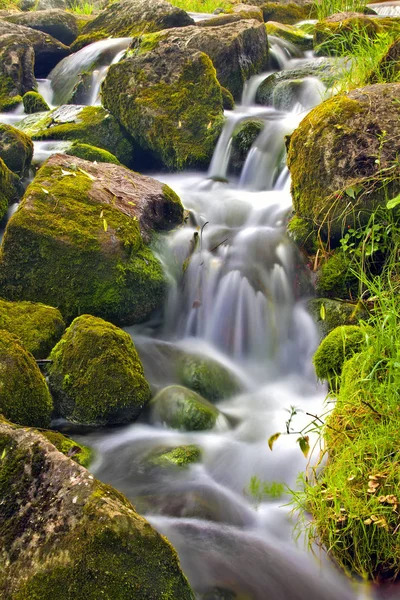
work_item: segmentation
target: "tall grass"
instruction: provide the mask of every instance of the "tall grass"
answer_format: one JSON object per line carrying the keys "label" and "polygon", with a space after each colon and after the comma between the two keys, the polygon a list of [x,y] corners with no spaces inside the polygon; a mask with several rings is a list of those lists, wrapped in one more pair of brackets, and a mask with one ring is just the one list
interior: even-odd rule
{"label": "tall grass", "polygon": [[212,13],[218,8],[228,8],[230,5],[228,1],[224,0],[172,0],[171,3],[173,5],[183,9],[188,12]]}
{"label": "tall grass", "polygon": [[89,15],[90,15],[94,12],[95,8],[94,4],[88,1],[81,1],[77,0],[70,5],[70,11],[76,14]]}
{"label": "tall grass", "polygon": [[314,4],[316,17],[319,21],[331,15],[342,12],[364,12],[365,7],[368,1],[365,0],[316,0]]}

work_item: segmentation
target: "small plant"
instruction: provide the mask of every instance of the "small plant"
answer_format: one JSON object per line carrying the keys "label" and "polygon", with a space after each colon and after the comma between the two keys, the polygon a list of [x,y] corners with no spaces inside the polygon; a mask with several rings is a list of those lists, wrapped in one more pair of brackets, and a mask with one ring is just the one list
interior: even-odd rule
{"label": "small plant", "polygon": [[365,7],[367,3],[366,0],[316,0],[314,3],[314,13],[319,21],[331,15],[342,12],[364,12]]}
{"label": "small plant", "polygon": [[258,504],[267,499],[277,499],[281,498],[285,491],[286,487],[285,485],[279,482],[268,482],[262,481],[255,475],[251,477],[248,487],[245,491],[245,493],[253,498]]}
{"label": "small plant", "polygon": [[81,1],[77,0],[71,4],[70,7],[70,11],[76,14],[89,15],[93,13],[95,9],[95,5],[92,3],[88,1]]}
{"label": "small plant", "polygon": [[231,5],[225,0],[172,0],[171,4],[186,11],[191,12],[208,13],[212,13],[218,8],[227,8]]}

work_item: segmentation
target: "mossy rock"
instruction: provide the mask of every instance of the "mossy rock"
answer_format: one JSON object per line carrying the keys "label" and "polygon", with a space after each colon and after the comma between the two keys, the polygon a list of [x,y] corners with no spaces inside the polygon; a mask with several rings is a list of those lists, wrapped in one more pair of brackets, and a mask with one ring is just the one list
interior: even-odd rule
{"label": "mossy rock", "polygon": [[33,182],[27,189],[19,208],[9,221],[4,235],[0,265],[0,284],[3,297],[9,300],[28,300],[58,307],[66,320],[70,321],[81,313],[91,313],[121,325],[144,321],[156,309],[163,305],[166,289],[166,282],[161,265],[148,246],[154,231],[169,230],[183,221],[183,208],[178,197],[169,187],[151,178],[142,176],[118,165],[106,163],[95,163],[64,155],[53,155],[38,172]]}
{"label": "mossy rock", "polygon": [[355,12],[342,12],[328,17],[317,23],[314,30],[314,45],[317,55],[342,55],[347,51],[350,55],[353,48],[356,43],[357,35],[362,34],[366,34],[372,41],[383,29],[378,19]]}
{"label": "mossy rock", "polygon": [[56,431],[48,430],[41,430],[40,433],[43,436],[63,454],[71,459],[78,464],[86,468],[88,468],[92,461],[93,461],[94,453],[92,449],[79,443],[72,439]]}
{"label": "mossy rock", "polygon": [[10,125],[0,123],[0,157],[10,170],[22,177],[28,174],[33,155],[33,144],[30,138],[22,132]]}
{"label": "mossy rock", "polygon": [[218,417],[220,413],[212,404],[203,398],[197,393],[182,386],[174,385],[163,389],[151,400],[150,407],[153,421],[165,424],[171,428],[192,431],[199,431],[211,429],[215,426]]}
{"label": "mossy rock", "polygon": [[312,2],[307,3],[281,2],[263,2],[261,6],[263,12],[264,22],[272,21],[284,24],[295,24],[298,22],[309,19],[314,18],[315,14],[315,6]]}
{"label": "mossy rock", "polygon": [[18,337],[25,348],[36,358],[46,358],[51,350],[61,337],[66,327],[60,312],[55,308],[41,304],[29,302],[10,302],[0,299],[0,329],[8,331]]}
{"label": "mossy rock", "polygon": [[369,78],[369,83],[376,83],[379,79],[388,82],[398,82],[400,79],[400,35],[391,45],[385,55],[380,61],[378,66],[371,74]]}
{"label": "mossy rock", "polygon": [[233,396],[239,393],[243,389],[234,373],[217,361],[200,355],[185,355],[178,362],[177,369],[177,373],[179,381],[182,385],[194,391],[211,402],[216,402]]}
{"label": "mossy rock", "polygon": [[113,115],[101,107],[64,105],[48,113],[33,115],[21,121],[17,126],[34,140],[57,140],[74,141],[103,149],[111,153],[123,164],[130,167],[134,164],[136,151],[132,140],[128,134],[121,126]]}
{"label": "mossy rock", "polygon": [[135,41],[136,48],[128,52],[125,59],[116,64],[111,65],[102,86],[102,96],[104,105],[120,122],[127,130],[140,148],[152,155],[153,165],[157,164],[171,170],[179,170],[190,167],[207,167],[223,125],[223,110],[221,88],[216,78],[215,70],[208,56],[188,48],[182,49],[170,44],[157,41],[160,34],[152,34]]}
{"label": "mossy rock", "polygon": [[312,225],[309,220],[293,215],[290,219],[287,226],[287,231],[290,238],[299,248],[300,250],[305,251],[309,255],[315,255],[318,249],[318,240]]}
{"label": "mossy rock", "polygon": [[[387,199],[396,195],[400,190],[400,168],[397,160],[398,152],[397,140],[400,135],[400,86],[396,84],[376,84],[338,95],[322,103],[308,114],[291,136],[288,153],[288,165],[291,173],[293,204],[297,215],[312,221],[315,230],[323,237],[329,236],[332,248],[338,244],[345,230],[349,227],[357,228],[367,222],[371,214],[380,205],[386,205]],[[390,180],[387,185],[383,185],[386,169],[390,169]]]}
{"label": "mossy rock", "polygon": [[359,326],[353,325],[343,325],[332,330],[320,344],[313,358],[316,374],[319,379],[328,381],[329,385],[334,389],[338,387],[343,366],[345,362],[355,354],[362,351],[365,345],[366,336],[365,332]]}
{"label": "mossy rock", "polygon": [[32,114],[46,111],[51,110],[47,103],[41,95],[36,92],[32,91],[25,94],[22,99],[24,110],[26,114]]}
{"label": "mossy rock", "polygon": [[36,90],[36,77],[45,78],[56,64],[70,52],[68,47],[48,35],[30,28],[0,20],[0,112],[12,110],[22,101],[22,97],[26,92]]}
{"label": "mossy rock", "polygon": [[112,4],[103,11],[83,28],[80,35],[71,47],[74,52],[87,45],[96,41],[110,37],[132,37],[146,33],[151,33],[166,29],[193,25],[195,21],[183,10],[173,6],[164,0],[124,0]]}
{"label": "mossy rock", "polygon": [[49,9],[51,10],[31,11],[28,13],[19,13],[6,16],[5,20],[11,23],[22,25],[49,35],[68,46],[75,40],[78,34],[77,16],[73,13],[58,9]]}
{"label": "mossy rock", "polygon": [[235,102],[233,97],[230,91],[222,86],[221,85],[221,89],[223,105],[224,110],[233,110],[235,105]]}
{"label": "mossy rock", "polygon": [[317,296],[344,299],[350,299],[357,296],[359,289],[359,281],[353,270],[353,265],[350,260],[346,257],[344,253],[339,250],[332,255],[325,259],[317,274],[316,288]]}
{"label": "mossy rock", "polygon": [[0,330],[0,412],[8,419],[19,424],[36,427],[47,427],[50,423],[53,407],[52,400],[46,382],[33,357],[21,344],[17,337],[5,330]]}
{"label": "mossy rock", "polygon": [[232,137],[232,142],[231,159],[230,164],[233,171],[236,174],[240,173],[243,167],[249,152],[254,142],[263,129],[265,124],[265,122],[261,119],[250,119],[252,120],[247,120],[240,123],[235,130]]}
{"label": "mossy rock", "polygon": [[82,315],[74,320],[50,355],[51,363],[48,370],[50,388],[54,398],[56,411],[58,415],[76,423],[92,425],[106,425],[125,423],[135,419],[150,398],[150,388],[144,377],[143,368],[131,338],[125,331],[103,320],[89,315]]}
{"label": "mossy rock", "polygon": [[326,337],[334,328],[344,325],[357,325],[360,320],[366,320],[369,314],[361,302],[353,303],[327,298],[313,298],[307,302],[307,307],[314,321],[317,325],[322,337]]}
{"label": "mossy rock", "polygon": [[104,162],[119,165],[121,164],[119,160],[111,153],[107,151],[88,144],[84,144],[76,142],[64,153],[70,156],[74,156],[88,161],[97,162]]}
{"label": "mossy rock", "polygon": [[[194,600],[194,596],[180,568],[176,553],[165,537],[158,534],[144,518],[139,516],[128,500],[113,488],[99,482],[85,469],[61,453],[43,436],[32,430],[18,429],[3,423],[0,427],[0,454],[3,458],[0,476],[0,530],[3,560],[0,565],[0,596],[6,600],[73,600],[79,598],[98,600],[103,597],[124,600],[157,600],[167,599]],[[37,552],[37,539],[41,539],[41,552]]]}
{"label": "mossy rock", "polygon": [[20,185],[18,176],[11,171],[6,165],[2,158],[0,156],[0,220],[4,217],[7,212],[9,204],[18,200],[22,194],[22,189]]}
{"label": "mossy rock", "polygon": [[288,24],[284,24],[272,21],[268,21],[265,26],[268,36],[271,35],[285,40],[293,44],[303,50],[309,50],[313,48],[313,37],[304,32],[300,29]]}
{"label": "mossy rock", "polygon": [[199,462],[201,459],[202,453],[200,448],[195,445],[188,445],[186,446],[179,446],[175,448],[160,448],[156,449],[147,457],[147,461],[151,466],[164,468],[173,467],[186,468],[191,464]]}

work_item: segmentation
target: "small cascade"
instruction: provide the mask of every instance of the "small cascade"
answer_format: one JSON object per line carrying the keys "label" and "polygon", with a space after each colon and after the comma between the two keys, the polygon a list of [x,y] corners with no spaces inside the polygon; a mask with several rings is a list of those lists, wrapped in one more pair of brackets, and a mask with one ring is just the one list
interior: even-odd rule
{"label": "small cascade", "polygon": [[42,84],[42,89],[50,102],[51,106],[66,104],[70,102],[74,92],[82,77],[89,73],[89,80],[83,82],[83,89],[79,99],[79,104],[91,105],[96,103],[99,95],[100,86],[110,65],[120,60],[131,42],[131,38],[118,38],[101,40],[83,48],[77,52],[63,59],[49,74],[49,79],[52,93],[51,100],[47,89],[49,83]]}
{"label": "small cascade", "polygon": [[369,4],[368,7],[374,10],[379,16],[384,17],[400,17],[400,3],[398,0],[393,2],[391,1],[386,2]]}

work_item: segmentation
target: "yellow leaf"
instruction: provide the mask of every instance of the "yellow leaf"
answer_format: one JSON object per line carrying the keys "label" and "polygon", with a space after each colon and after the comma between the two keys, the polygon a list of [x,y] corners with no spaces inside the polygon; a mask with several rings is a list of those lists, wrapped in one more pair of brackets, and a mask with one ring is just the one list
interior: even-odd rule
{"label": "yellow leaf", "polygon": [[134,206],[136,206],[136,203],[129,201],[128,200],[128,204]]}
{"label": "yellow leaf", "polygon": [[46,189],[42,187],[42,191],[46,194],[49,194],[49,191]]}
{"label": "yellow leaf", "polygon": [[278,433],[276,433],[271,436],[270,437],[268,441],[268,445],[271,451],[273,450],[273,446],[274,444],[280,436],[282,434]]}
{"label": "yellow leaf", "polygon": [[324,321],[326,317],[326,314],[325,307],[323,303],[321,303],[320,310],[320,316],[322,321]]}
{"label": "yellow leaf", "polygon": [[210,129],[212,125],[212,121],[210,121],[207,126],[207,129]]}
{"label": "yellow leaf", "polygon": [[104,231],[107,231],[108,227],[108,226],[107,222],[105,218],[103,218],[103,223]]}
{"label": "yellow leaf", "polygon": [[95,177],[84,170],[80,168],[78,168],[80,172],[86,176],[93,181],[97,179]]}
{"label": "yellow leaf", "polygon": [[76,173],[75,173],[61,169],[61,174],[63,177],[66,176],[75,176],[76,178]]}
{"label": "yellow leaf", "polygon": [[103,211],[104,213],[103,209],[100,214],[100,217],[98,218],[103,218]]}
{"label": "yellow leaf", "polygon": [[182,124],[180,120],[178,122],[178,128],[180,129],[182,126]]}
{"label": "yellow leaf", "polygon": [[310,448],[309,441],[309,437],[307,436],[303,436],[299,438],[298,437],[297,443],[298,441],[301,450],[306,459],[307,458],[309,453]]}

